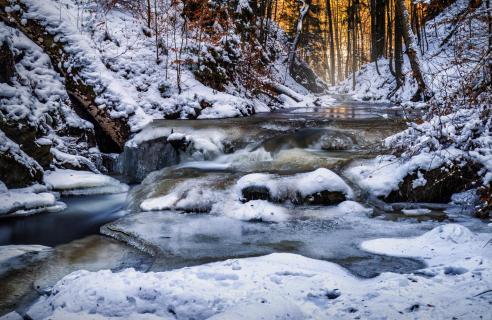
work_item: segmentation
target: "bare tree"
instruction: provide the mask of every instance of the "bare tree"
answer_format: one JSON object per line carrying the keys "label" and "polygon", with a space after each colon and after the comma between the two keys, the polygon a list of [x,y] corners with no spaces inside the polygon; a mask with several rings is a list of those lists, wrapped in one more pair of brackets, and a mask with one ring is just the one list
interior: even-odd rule
{"label": "bare tree", "polygon": [[402,33],[406,48],[406,52],[409,59],[413,75],[416,81],[418,86],[418,90],[415,95],[413,100],[428,100],[432,95],[426,83],[421,67],[421,61],[420,56],[414,34],[411,27],[409,16],[407,9],[405,5],[404,0],[396,0],[397,4],[396,8],[398,10],[397,14],[401,20]]}

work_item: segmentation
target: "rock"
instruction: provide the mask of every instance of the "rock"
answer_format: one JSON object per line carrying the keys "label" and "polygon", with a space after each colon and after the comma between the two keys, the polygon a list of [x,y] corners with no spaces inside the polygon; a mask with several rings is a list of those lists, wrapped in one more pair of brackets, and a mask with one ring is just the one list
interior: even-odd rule
{"label": "rock", "polygon": [[37,182],[40,183],[43,177],[43,169],[37,162],[20,149],[20,147],[11,140],[0,130],[0,180],[3,181],[8,188],[19,188],[27,186]]}
{"label": "rock", "polygon": [[53,156],[50,151],[51,149],[51,142],[45,138],[38,139],[42,134],[38,128],[23,121],[15,123],[7,122],[0,116],[0,128],[6,135],[10,139],[19,145],[26,154],[35,160],[45,169],[47,169],[53,160]]}
{"label": "rock", "polygon": [[479,170],[475,165],[467,164],[463,166],[453,165],[450,167],[443,167],[427,171],[420,171],[421,175],[427,182],[424,186],[413,187],[414,181],[418,178],[418,174],[414,172],[406,176],[403,181],[399,186],[398,190],[392,192],[382,200],[389,202],[419,202],[442,203],[449,203],[453,194],[468,190],[471,186],[471,182],[478,181],[477,173]]}
{"label": "rock", "polygon": [[295,79],[295,81],[299,83],[311,92],[316,94],[323,93],[329,88],[314,72],[305,62],[301,62],[296,60],[294,64],[291,76]]}
{"label": "rock", "polygon": [[331,132],[328,134],[322,136],[320,140],[321,148],[328,151],[337,150],[347,150],[352,148],[354,144],[354,139],[351,135],[341,132]]}
{"label": "rock", "polygon": [[0,83],[11,83],[11,79],[14,77],[16,72],[15,67],[15,61],[14,56],[11,50],[10,45],[7,39],[3,39],[1,42],[0,51],[0,61],[3,61],[0,64]]}
{"label": "rock", "polygon": [[308,196],[301,198],[299,196],[300,204],[319,205],[334,205],[342,202],[348,199],[346,197],[342,192],[330,191],[321,191]]}
{"label": "rock", "polygon": [[270,192],[268,188],[264,186],[248,186],[241,190],[242,195],[243,199],[243,202],[247,202],[253,200],[268,200],[268,201],[272,200],[272,198]]}

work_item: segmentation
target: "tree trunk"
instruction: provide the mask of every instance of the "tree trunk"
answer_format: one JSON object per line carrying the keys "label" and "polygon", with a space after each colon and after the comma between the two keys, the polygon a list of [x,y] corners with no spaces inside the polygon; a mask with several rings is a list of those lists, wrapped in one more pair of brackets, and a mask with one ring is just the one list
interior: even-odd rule
{"label": "tree trunk", "polygon": [[147,26],[150,30],[151,28],[151,5],[150,0],[147,0],[147,7],[146,5],[147,13]]}
{"label": "tree trunk", "polygon": [[302,32],[303,26],[304,21],[309,11],[310,5],[309,1],[305,0],[301,0],[303,4],[300,11],[300,15],[297,22],[296,27],[296,34],[289,53],[288,58],[288,65],[291,75],[293,74],[294,62],[296,57],[296,53],[299,43]]}
{"label": "tree trunk", "polygon": [[331,84],[335,86],[335,67],[336,69],[335,60],[335,46],[334,42],[333,23],[332,13],[331,6],[331,0],[327,0],[326,3],[326,8],[328,19],[328,30],[330,57],[330,76]]}
{"label": "tree trunk", "polygon": [[422,72],[421,67],[420,55],[418,51],[417,46],[415,39],[415,36],[412,31],[409,17],[408,12],[405,5],[404,0],[396,0],[397,4],[398,15],[401,20],[402,33],[406,48],[406,52],[409,59],[413,75],[416,81],[418,86],[418,90],[415,95],[413,100],[419,101],[423,100],[426,101],[431,98],[431,94],[428,90],[428,87],[425,81],[424,76]]}
{"label": "tree trunk", "polygon": [[395,31],[394,36],[395,36],[394,43],[394,49],[395,71],[395,79],[397,84],[396,88],[400,88],[402,84],[403,78],[403,74],[402,70],[403,64],[402,33],[401,12],[398,8],[399,4],[400,6],[399,0],[396,0],[395,5],[395,10],[394,27]]}

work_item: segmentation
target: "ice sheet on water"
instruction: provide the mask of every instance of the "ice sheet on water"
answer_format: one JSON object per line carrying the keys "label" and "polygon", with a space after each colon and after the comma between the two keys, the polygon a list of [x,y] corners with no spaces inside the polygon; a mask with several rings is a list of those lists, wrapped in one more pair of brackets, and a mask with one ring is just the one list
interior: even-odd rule
{"label": "ice sheet on water", "polygon": [[103,194],[120,193],[128,192],[129,187],[126,185],[111,177],[104,175],[86,171],[79,171],[67,169],[57,169],[53,171],[46,172],[44,178],[44,182],[52,188],[53,190],[58,191],[65,195]]}

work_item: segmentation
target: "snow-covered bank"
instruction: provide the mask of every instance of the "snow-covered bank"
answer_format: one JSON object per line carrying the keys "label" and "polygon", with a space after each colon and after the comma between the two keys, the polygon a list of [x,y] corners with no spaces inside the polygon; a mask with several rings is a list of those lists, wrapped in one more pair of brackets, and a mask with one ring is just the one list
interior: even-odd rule
{"label": "snow-covered bank", "polygon": [[[106,271],[93,272],[79,271],[67,276],[54,287],[51,295],[41,298],[27,313],[34,319],[59,319],[92,317],[98,319],[111,318],[152,319],[205,319],[212,316],[226,318],[235,314],[240,310],[250,310],[252,318],[268,315],[277,316],[282,319],[288,319],[287,310],[292,319],[316,319],[358,317],[366,319],[378,319],[385,316],[394,319],[424,318],[445,319],[459,316],[464,318],[487,317],[490,312],[491,294],[487,292],[492,284],[491,251],[484,247],[491,234],[474,234],[464,227],[455,225],[445,225],[414,239],[401,239],[392,247],[393,239],[367,241],[362,246],[381,253],[402,255],[402,250],[412,256],[425,257],[432,253],[431,266],[412,274],[385,273],[374,279],[362,280],[354,277],[338,265],[291,254],[274,254],[256,258],[236,259],[160,273],[140,273],[130,269],[117,273]],[[254,307],[262,304],[271,305],[267,314],[264,308]]]}
{"label": "snow-covered bank", "polygon": [[11,216],[18,215],[22,216],[45,212],[57,212],[66,209],[66,205],[58,200],[59,195],[74,195],[107,194],[124,193],[130,190],[128,186],[111,177],[86,171],[80,171],[65,169],[58,169],[54,171],[46,171],[44,178],[44,185],[34,185],[30,187],[19,189],[7,189],[4,184],[0,181],[0,216]]}
{"label": "snow-covered bank", "polygon": [[[370,240],[362,243],[361,246],[364,250],[375,253],[395,256],[410,257],[421,257],[432,267],[447,264],[459,267],[463,264],[472,266],[476,263],[491,268],[490,264],[479,260],[492,258],[492,251],[488,242],[492,239],[492,234],[476,234],[459,224],[447,224],[435,228],[421,236],[413,238],[394,238]],[[469,271],[463,269],[463,273]],[[492,281],[492,277],[488,280]]]}

